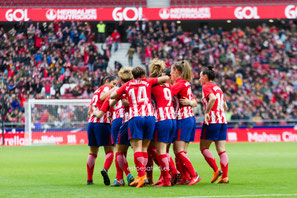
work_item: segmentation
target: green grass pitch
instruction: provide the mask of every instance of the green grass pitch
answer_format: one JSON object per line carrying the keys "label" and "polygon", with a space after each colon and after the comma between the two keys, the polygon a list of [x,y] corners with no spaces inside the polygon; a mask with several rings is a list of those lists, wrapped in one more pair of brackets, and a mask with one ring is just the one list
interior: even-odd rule
{"label": "green grass pitch", "polygon": [[[42,146],[20,147],[0,147],[0,197],[106,197],[179,197],[202,196],[209,197],[234,195],[254,195],[258,197],[271,197],[276,194],[280,197],[297,197],[297,143],[231,143],[226,145],[230,161],[229,166],[229,175],[230,184],[211,184],[212,171],[204,159],[199,150],[199,144],[191,144],[188,152],[195,169],[202,176],[202,181],[194,186],[184,186],[165,187],[161,188],[150,186],[139,189],[128,187],[113,188],[104,186],[100,171],[102,169],[104,158],[103,149],[99,149],[99,153],[95,166],[94,181],[95,185],[89,186],[86,185],[86,162],[89,151],[88,146],[84,145],[76,146]],[[115,167],[113,163],[109,173],[112,182],[115,177]],[[132,150],[129,150],[128,158],[129,166],[134,166],[132,155]],[[157,180],[160,172],[155,169],[154,176],[154,180]],[[216,154],[212,144],[211,151]],[[136,172],[132,170],[132,174],[135,176]],[[216,155],[217,162],[219,166],[218,156]]]}

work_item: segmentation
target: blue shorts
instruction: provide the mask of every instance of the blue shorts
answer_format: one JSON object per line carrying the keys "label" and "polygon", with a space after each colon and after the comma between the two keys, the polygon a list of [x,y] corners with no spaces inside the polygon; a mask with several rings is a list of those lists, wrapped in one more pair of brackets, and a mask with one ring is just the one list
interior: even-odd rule
{"label": "blue shorts", "polygon": [[155,126],[155,117],[153,116],[146,116],[142,117],[133,117],[133,118],[129,120],[128,128],[129,132],[129,139],[142,139],[140,140],[146,139],[150,139],[150,141],[153,137]]}
{"label": "blue shorts", "polygon": [[122,124],[119,130],[119,132],[116,143],[119,144],[127,145],[130,146],[130,142],[128,136],[128,122],[126,122]]}
{"label": "blue shorts", "polygon": [[174,140],[181,141],[189,142],[193,142],[195,138],[196,122],[196,120],[194,116],[193,117],[185,118],[186,119],[177,120],[177,129],[176,134]]}
{"label": "blue shorts", "polygon": [[169,120],[165,120],[157,122],[156,123],[155,128],[155,132],[153,138],[154,141],[169,143],[172,143],[176,132],[176,120],[174,119],[167,119]]}
{"label": "blue shorts", "polygon": [[215,141],[226,140],[227,134],[227,124],[208,124],[210,125],[203,124],[202,128],[201,133],[200,139],[203,139]]}
{"label": "blue shorts", "polygon": [[111,133],[113,141],[113,143],[117,143],[116,142],[119,132],[119,130],[122,124],[123,120],[123,118],[118,118],[114,120],[113,119],[111,126]]}
{"label": "blue shorts", "polygon": [[98,146],[96,147],[105,146],[111,146],[113,143],[113,141],[111,137],[110,128],[110,124],[106,123],[88,123],[87,131],[88,135],[88,146]]}

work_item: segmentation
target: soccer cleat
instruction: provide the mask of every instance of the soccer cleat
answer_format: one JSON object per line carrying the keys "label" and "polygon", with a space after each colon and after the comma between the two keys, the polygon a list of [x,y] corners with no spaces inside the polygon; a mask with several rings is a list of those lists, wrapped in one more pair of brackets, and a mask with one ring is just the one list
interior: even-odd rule
{"label": "soccer cleat", "polygon": [[135,180],[134,178],[134,180],[131,184],[130,182],[130,186],[137,186],[140,179],[140,177],[138,175]]}
{"label": "soccer cleat", "polygon": [[93,183],[94,185],[93,180],[87,180],[87,185],[93,185]]}
{"label": "soccer cleat", "polygon": [[211,183],[213,183],[224,173],[220,170],[215,171],[217,172],[213,172],[213,177],[211,181]]}
{"label": "soccer cleat", "polygon": [[197,176],[191,179],[190,182],[190,183],[187,184],[189,185],[194,185],[200,181],[201,181],[201,178],[198,174]]}
{"label": "soccer cleat", "polygon": [[180,175],[179,171],[178,173],[172,175],[171,180],[171,184],[173,187],[176,183],[177,185],[178,180],[179,180],[181,175]]}
{"label": "soccer cleat", "polygon": [[142,178],[141,176],[136,187],[137,188],[143,187],[147,185],[148,184],[148,180],[146,176],[142,176]]}
{"label": "soccer cleat", "polygon": [[187,180],[183,178],[182,178],[175,184],[178,185],[186,185],[190,183],[190,180]]}
{"label": "soccer cleat", "polygon": [[228,177],[224,178],[221,178],[217,183],[217,184],[222,183],[229,183]]}
{"label": "soccer cleat", "polygon": [[150,185],[154,184],[153,179],[151,178],[147,178],[148,180],[148,184]]}
{"label": "soccer cleat", "polygon": [[124,180],[123,179],[119,181],[117,180],[119,179],[115,179],[113,184],[110,185],[110,187],[115,187],[124,186],[125,184]]}
{"label": "soccer cleat", "polygon": [[104,168],[101,170],[101,175],[103,176],[104,182],[105,185],[108,186],[110,185],[110,181],[107,170]]}
{"label": "soccer cleat", "polygon": [[127,182],[129,187],[130,185],[134,180],[134,178],[131,174],[130,172],[127,177]]}
{"label": "soccer cleat", "polygon": [[168,187],[172,186],[170,180],[164,181],[166,180],[162,180],[160,184],[154,186],[159,187]]}

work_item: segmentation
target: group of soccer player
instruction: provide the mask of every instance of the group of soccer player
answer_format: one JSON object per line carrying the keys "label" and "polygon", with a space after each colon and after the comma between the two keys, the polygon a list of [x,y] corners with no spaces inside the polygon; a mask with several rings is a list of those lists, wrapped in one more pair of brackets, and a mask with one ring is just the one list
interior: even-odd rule
{"label": "group of soccer player", "polygon": [[[108,173],[114,158],[114,148],[116,153],[115,157],[116,177],[111,186],[124,186],[124,171],[129,186],[142,187],[150,184],[160,187],[186,184],[187,185],[194,185],[202,179],[194,169],[187,152],[189,143],[194,141],[196,128],[196,122],[192,108],[198,105],[192,93],[191,86],[193,75],[189,62],[185,60],[176,62],[169,68],[165,68],[165,64],[163,60],[154,59],[149,66],[150,77],[146,78],[146,70],[138,66],[133,68],[125,67],[118,72],[118,78],[114,76],[107,76],[103,81],[103,85],[96,90],[92,98],[88,113],[88,128],[87,128],[90,151],[87,163],[88,185],[93,184],[93,175],[95,162],[99,148],[103,146],[106,154],[104,163],[104,167],[101,171],[105,185],[111,185]],[[230,183],[227,176],[228,168],[228,157],[225,150],[227,131],[227,125],[225,114],[227,107],[223,93],[219,86],[214,83],[215,74],[212,67],[208,67],[200,73],[200,80],[202,87],[202,102],[205,107],[205,117],[202,128],[200,140],[200,150],[205,159],[214,171],[211,183],[219,179],[218,183]],[[126,157],[129,146],[133,149],[135,166],[138,174],[136,178],[131,175]],[[217,165],[215,159],[209,148],[212,142],[215,142],[216,149],[220,157],[221,171]],[[161,174],[159,180],[154,184],[152,179],[154,162],[160,168]],[[169,153],[169,148],[172,143],[175,156],[175,164]]]}

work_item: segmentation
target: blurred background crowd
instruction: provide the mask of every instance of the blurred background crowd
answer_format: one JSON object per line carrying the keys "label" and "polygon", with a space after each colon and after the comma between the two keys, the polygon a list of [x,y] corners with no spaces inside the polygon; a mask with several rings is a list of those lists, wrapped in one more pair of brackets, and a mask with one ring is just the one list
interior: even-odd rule
{"label": "blurred background crowd", "polygon": [[[291,21],[282,21],[276,26],[269,26],[264,23],[256,27],[235,27],[226,30],[221,27],[204,26],[186,32],[181,25],[174,22],[144,21],[140,22],[136,21],[125,26],[120,21],[112,32],[95,35],[90,24],[81,22],[60,22],[44,23],[20,22],[16,25],[8,29],[0,28],[0,58],[1,96],[4,106],[4,122],[24,122],[24,102],[29,98],[91,98],[93,92],[100,86],[100,82],[107,74],[108,62],[114,51],[118,49],[121,42],[130,42],[131,46],[127,53],[128,57],[132,62],[134,53],[141,58],[143,65],[147,67],[153,58],[159,58],[165,61],[168,68],[176,61],[184,59],[189,61],[192,65],[195,78],[192,83],[193,92],[199,104],[195,111],[199,123],[203,118],[203,109],[201,101],[201,86],[198,81],[200,72],[206,65],[213,65],[217,74],[215,82],[222,88],[225,94],[229,108],[227,115],[228,120],[251,120],[259,124],[272,120],[280,120],[281,123],[286,124],[285,120],[297,120],[297,32],[296,25]],[[57,108],[53,111],[48,111],[46,108],[40,112],[37,111],[34,120],[51,121],[50,117],[59,118],[58,111],[70,119],[80,121],[79,112],[72,112],[70,107]],[[123,65],[116,63],[110,74],[116,74]],[[62,91],[63,86],[67,87]],[[65,86],[71,84],[75,86]]]}

